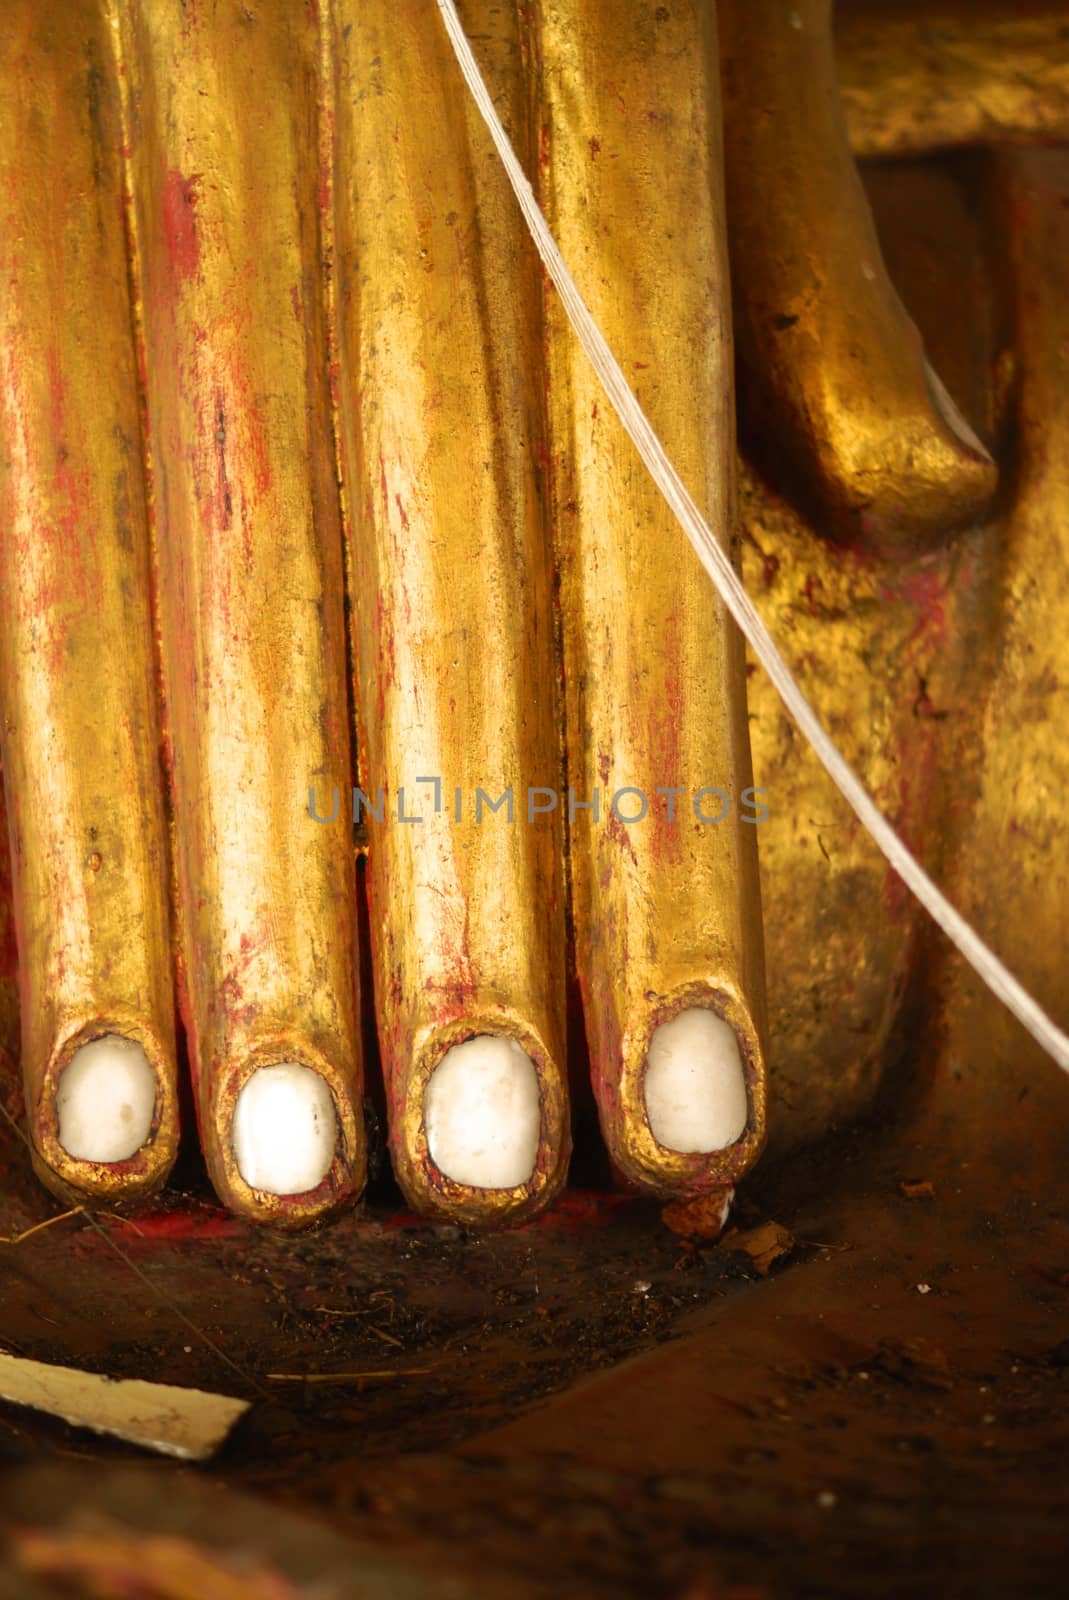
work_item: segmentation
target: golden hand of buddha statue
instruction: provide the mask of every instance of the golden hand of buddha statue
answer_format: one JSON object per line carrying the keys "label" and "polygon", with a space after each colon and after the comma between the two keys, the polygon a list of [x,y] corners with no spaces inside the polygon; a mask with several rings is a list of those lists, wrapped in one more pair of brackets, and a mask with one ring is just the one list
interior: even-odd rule
{"label": "golden hand of buddha statue", "polygon": [[[851,963],[872,1037],[843,1046],[846,1105],[885,1045],[913,923],[901,910],[883,932],[868,924],[870,890],[886,891],[862,840],[845,844],[834,884],[845,917],[832,929],[798,901],[818,856],[787,814],[820,789],[765,706],[753,779],[745,663],[739,636],[607,406],[547,286],[495,152],[460,79],[432,0],[221,1],[16,0],[0,50],[4,379],[0,391],[0,687],[27,1123],[42,1177],[67,1193],[127,1199],[162,1185],[177,1152],[179,1049],[188,1053],[202,1149],[221,1200],[249,1217],[296,1227],[357,1196],[365,1179],[362,1011],[381,1051],[394,1171],[414,1208],[468,1222],[515,1221],[545,1205],[564,1181],[569,1153],[569,1057],[586,1054],[608,1156],[627,1181],[662,1196],[730,1190],[766,1139],[767,1030],[757,823],[767,816],[766,943],[783,975],[812,960],[832,987]],[[773,589],[783,543],[791,582],[822,561],[843,589],[880,583],[982,516],[996,488],[993,460],[940,381],[886,272],[837,101],[829,0],[725,2],[707,4],[568,0],[493,7],[470,0],[462,15],[503,117],[588,303],[706,517],[735,548],[736,468],[730,248],[744,410],[761,475],[744,477],[746,556]],[[786,1038],[785,1057],[824,1051],[820,1006]],[[821,1122],[836,1101],[817,1064],[807,1120]],[[852,711],[848,669],[826,696],[833,724]],[[360,942],[370,945],[370,993],[358,985]],[[898,592],[885,607],[893,631],[909,611]],[[567,1014],[573,975],[583,1023]]]}

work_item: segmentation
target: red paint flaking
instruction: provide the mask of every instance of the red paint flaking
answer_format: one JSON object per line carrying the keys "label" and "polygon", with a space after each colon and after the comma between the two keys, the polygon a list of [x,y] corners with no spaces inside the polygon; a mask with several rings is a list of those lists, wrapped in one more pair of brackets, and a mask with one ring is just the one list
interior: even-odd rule
{"label": "red paint flaking", "polygon": [[532,1219],[528,1225],[543,1228],[554,1228],[565,1231],[603,1225],[624,1212],[640,1212],[644,1202],[633,1196],[620,1193],[598,1193],[568,1189],[559,1196],[552,1209]]}
{"label": "red paint flaking", "polygon": [[637,867],[637,857],[631,840],[629,827],[610,809],[606,821],[608,835],[619,849],[626,852],[630,857],[633,866]]}
{"label": "red paint flaking", "polygon": [[803,598],[810,615],[818,619],[824,614],[824,607],[818,596],[819,591],[823,588],[823,580],[818,576],[812,573],[807,575],[803,588]]}
{"label": "red paint flaking", "polygon": [[946,597],[944,577],[940,571],[933,569],[914,572],[904,577],[900,585],[901,595],[918,610],[920,623],[942,634],[946,626],[945,601]]}
{"label": "red paint flaking", "polygon": [[195,209],[197,197],[196,186],[200,179],[199,174],[186,178],[179,170],[171,170],[165,182],[163,196],[163,224],[166,253],[174,275],[178,281],[183,281],[197,274],[199,264],[199,243],[196,226]]}
{"label": "red paint flaking", "polygon": [[191,1241],[208,1241],[236,1236],[244,1231],[242,1222],[221,1210],[205,1207],[194,1211],[179,1211],[141,1214],[137,1216],[136,1228],[121,1228],[121,1237],[127,1250],[135,1248],[139,1241],[155,1246],[161,1243],[175,1243]]}

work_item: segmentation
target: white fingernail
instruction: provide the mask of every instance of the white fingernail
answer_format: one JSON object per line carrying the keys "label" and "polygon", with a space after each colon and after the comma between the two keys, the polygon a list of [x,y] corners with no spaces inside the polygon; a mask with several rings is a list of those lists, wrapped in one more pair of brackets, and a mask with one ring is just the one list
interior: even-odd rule
{"label": "white fingernail", "polygon": [[503,1036],[481,1035],[449,1049],[431,1075],[424,1098],[424,1119],[430,1157],[441,1172],[453,1181],[477,1188],[508,1188],[526,1183],[532,1176],[539,1147],[541,1118],[538,1076],[532,1060],[514,1040]]}
{"label": "white fingernail", "polygon": [[258,1068],[241,1089],[235,1105],[231,1134],[234,1155],[242,1178],[251,1187],[275,1195],[302,1194],[317,1188],[331,1169],[339,1135],[331,1091],[320,1074],[294,1061]]}
{"label": "white fingernail", "polygon": [[156,1078],[142,1045],[133,1040],[109,1033],[80,1047],[60,1076],[55,1102],[60,1146],[74,1159],[107,1163],[122,1162],[134,1156],[148,1138],[152,1126],[156,1096]]}
{"label": "white fingernail", "polygon": [[746,1129],[748,1114],[747,1090],[738,1040],[731,1026],[708,1008],[690,1008],[655,1030],[649,1046],[645,1083],[647,1117],[653,1137],[664,1148],[685,1153],[706,1153],[723,1149],[737,1141]]}

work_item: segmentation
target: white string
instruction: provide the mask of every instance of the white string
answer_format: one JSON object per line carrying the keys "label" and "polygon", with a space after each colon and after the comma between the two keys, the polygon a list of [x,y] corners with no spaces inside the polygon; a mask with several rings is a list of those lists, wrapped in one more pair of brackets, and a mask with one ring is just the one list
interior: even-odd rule
{"label": "white string", "polygon": [[499,153],[540,256],[559,293],[573,327],[617,415],[725,603],[768,674],[779,695],[838,789],[904,882],[982,979],[1064,1071],[1069,1072],[1069,1039],[946,898],[892,828],[820,722],[746,592],[727,555],[698,510],[628,384],[621,369],[585,303],[551,233],[495,109],[456,12],[454,0],[436,0],[463,75]]}

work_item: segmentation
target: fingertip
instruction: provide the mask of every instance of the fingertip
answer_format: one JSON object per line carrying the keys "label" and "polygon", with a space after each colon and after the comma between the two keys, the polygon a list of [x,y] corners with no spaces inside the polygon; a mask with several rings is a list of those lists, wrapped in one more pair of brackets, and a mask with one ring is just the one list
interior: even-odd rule
{"label": "fingertip", "polygon": [[690,1007],[654,1030],[648,1049],[644,1085],[647,1121],[654,1139],[665,1149],[682,1153],[708,1153],[722,1150],[737,1142],[746,1131],[749,1111],[746,1079],[738,1037],[729,1023],[708,1008]]}
{"label": "fingertip", "polygon": [[424,1095],[424,1121],[429,1157],[448,1179],[476,1189],[507,1189],[527,1184],[534,1174],[542,1131],[541,1102],[538,1075],[533,1061],[514,1039],[501,1035],[482,1034],[449,1048],[431,1074]]}
{"label": "fingertip", "polygon": [[235,1101],[231,1129],[233,1153],[240,1176],[249,1187],[273,1195],[297,1195],[316,1190],[331,1171],[339,1140],[338,1121],[330,1088],[320,1073],[293,1060],[258,1067],[244,1084]]}
{"label": "fingertip", "polygon": [[120,1034],[106,1034],[79,1047],[60,1075],[55,1097],[58,1143],[73,1160],[112,1164],[129,1160],[144,1146],[152,1131],[157,1099],[157,1077],[141,1044]]}

